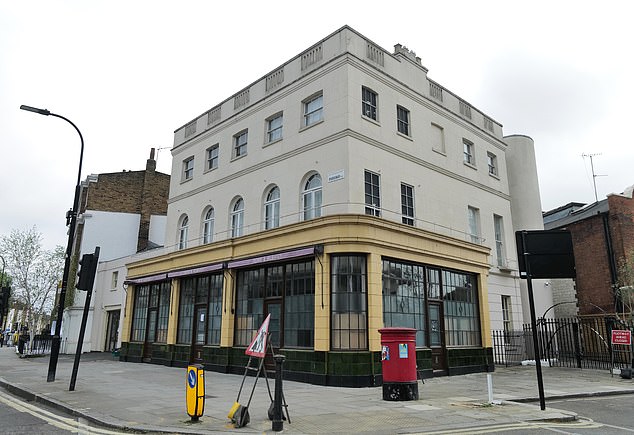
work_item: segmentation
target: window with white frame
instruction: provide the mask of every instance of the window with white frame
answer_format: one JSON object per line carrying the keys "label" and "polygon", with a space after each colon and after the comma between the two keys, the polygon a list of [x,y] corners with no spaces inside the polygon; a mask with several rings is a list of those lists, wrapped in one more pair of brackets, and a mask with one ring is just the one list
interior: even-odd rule
{"label": "window with white frame", "polygon": [[211,243],[213,240],[214,223],[215,217],[215,213],[213,208],[209,208],[206,212],[203,218],[203,243],[206,244]]}
{"label": "window with white frame", "polygon": [[495,243],[495,247],[497,260],[497,264],[500,268],[506,266],[506,258],[504,242],[504,233],[503,218],[498,215],[494,215],[494,223]]}
{"label": "window with white frame", "polygon": [[488,173],[493,176],[498,176],[497,158],[496,155],[490,152],[487,152]]}
{"label": "window with white frame", "polygon": [[233,136],[234,144],[234,153],[233,157],[236,158],[247,154],[247,150],[248,134],[248,130],[245,130]]}
{"label": "window with white frame", "polygon": [[513,330],[513,321],[511,303],[511,296],[505,295],[501,295],[501,300],[503,323],[503,328],[505,335],[509,333]]}
{"label": "window with white frame", "polygon": [[312,219],[321,216],[322,196],[322,181],[319,174],[313,174],[307,181],[304,186],[302,196],[304,220]]}
{"label": "window with white frame", "polygon": [[189,220],[187,216],[188,215],[186,215],[182,217],[181,222],[179,226],[179,239],[178,248],[182,250],[187,248],[188,240],[188,234]]}
{"label": "window with white frame", "polygon": [[466,139],[463,139],[463,159],[464,163],[475,166],[474,144]]}
{"label": "window with white frame", "polygon": [[185,181],[189,180],[193,178],[194,162],[194,158],[193,156],[188,158],[183,161],[183,181]]}
{"label": "window with white frame", "polygon": [[321,93],[304,101],[303,104],[304,111],[303,118],[303,126],[308,126],[317,123],[323,119],[323,96]]}
{"label": "window with white frame", "polygon": [[414,190],[413,186],[401,182],[401,197],[402,219],[402,223],[409,225],[414,225]]}
{"label": "window with white frame", "polygon": [[113,273],[112,271],[111,282],[111,289],[113,290],[117,289],[118,283],[118,271],[114,271]]}
{"label": "window with white frame", "polygon": [[468,206],[468,221],[470,238],[472,243],[480,243],[481,239],[480,226],[480,222],[479,209],[474,207]]}
{"label": "window with white frame", "polygon": [[264,206],[265,210],[265,229],[270,229],[274,228],[279,227],[280,213],[280,191],[278,187],[274,186],[268,192]]}
{"label": "window with white frame", "polygon": [[242,198],[238,198],[235,202],[232,208],[231,213],[231,237],[238,237],[243,235],[244,217],[244,202]]}
{"label": "window with white frame", "polygon": [[283,116],[281,112],[280,114],[275,115],[267,120],[267,141],[268,143],[276,141],[282,139]]}
{"label": "window with white frame", "polygon": [[432,137],[432,149],[445,155],[445,149],[444,130],[441,126],[431,123]]}
{"label": "window with white frame", "polygon": [[380,176],[377,174],[366,170],[364,174],[365,196],[365,214],[380,217],[381,213],[380,194]]}
{"label": "window with white frame", "polygon": [[219,144],[216,144],[207,149],[206,154],[206,159],[207,165],[206,169],[209,170],[214,169],[218,167],[219,155]]}
{"label": "window with white frame", "polygon": [[362,87],[362,114],[370,119],[377,120],[378,116],[377,107],[377,100],[378,96],[377,93],[373,91],[366,87]]}
{"label": "window with white frame", "polygon": [[410,134],[410,111],[401,106],[397,106],[397,129],[399,133],[409,136]]}

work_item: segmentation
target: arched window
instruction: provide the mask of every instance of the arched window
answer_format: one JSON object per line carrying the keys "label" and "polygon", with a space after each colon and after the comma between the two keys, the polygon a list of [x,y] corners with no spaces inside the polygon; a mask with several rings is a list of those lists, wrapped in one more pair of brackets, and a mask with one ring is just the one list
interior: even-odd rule
{"label": "arched window", "polygon": [[189,220],[187,216],[188,215],[184,215],[181,220],[181,223],[179,227],[179,241],[178,245],[179,249],[187,249],[188,233]]}
{"label": "arched window", "polygon": [[304,220],[312,219],[321,216],[322,197],[322,181],[319,174],[313,174],[307,181],[304,187],[302,199],[303,203]]}
{"label": "arched window", "polygon": [[210,207],[204,215],[203,224],[203,244],[207,244],[212,242],[213,238],[214,222],[214,209]]}
{"label": "arched window", "polygon": [[231,237],[238,237],[243,234],[244,216],[244,202],[242,198],[238,198],[235,202],[231,212]]}
{"label": "arched window", "polygon": [[265,209],[265,229],[275,228],[279,226],[280,210],[280,192],[279,187],[275,186],[270,189],[268,194],[264,205]]}

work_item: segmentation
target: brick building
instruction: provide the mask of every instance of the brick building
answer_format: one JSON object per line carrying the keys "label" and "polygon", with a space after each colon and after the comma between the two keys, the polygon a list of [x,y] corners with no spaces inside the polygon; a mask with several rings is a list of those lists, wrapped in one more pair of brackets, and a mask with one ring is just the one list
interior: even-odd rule
{"label": "brick building", "polygon": [[[104,265],[122,258],[163,245],[164,239],[170,176],[156,171],[155,150],[152,148],[145,170],[109,173],[90,175],[81,183],[80,206],[74,242],[72,276],[82,255],[94,252],[96,246],[100,247],[100,272],[104,273]],[[83,350],[107,350],[118,346],[119,319],[124,299],[122,283],[126,273],[122,261],[114,270],[107,270],[108,278],[97,276],[95,290],[105,290],[94,292]],[[85,297],[85,292],[70,290],[72,305],[65,311],[62,335],[65,345],[64,351],[72,353],[75,349]]]}
{"label": "brick building", "polygon": [[[622,312],[623,308],[617,295],[619,275],[618,270],[623,261],[634,261],[634,201],[632,197],[633,185],[623,193],[608,195],[606,199],[584,206],[578,203],[572,203],[544,213],[544,229],[565,229],[570,231],[572,235],[577,275],[576,282],[576,296],[579,314],[584,315]],[[555,298],[554,303],[575,301],[561,297]],[[573,292],[561,290],[569,298]],[[563,283],[557,282],[555,287],[561,288]],[[567,281],[567,287],[573,285],[572,281]]]}

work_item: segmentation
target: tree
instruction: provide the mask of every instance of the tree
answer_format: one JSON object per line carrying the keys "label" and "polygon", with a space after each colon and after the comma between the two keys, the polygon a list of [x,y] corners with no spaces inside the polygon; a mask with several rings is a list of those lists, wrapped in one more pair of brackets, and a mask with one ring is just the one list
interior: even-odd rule
{"label": "tree", "polygon": [[38,322],[44,315],[50,315],[54,302],[55,292],[63,272],[65,251],[60,245],[51,251],[42,248],[42,235],[34,227],[27,231],[12,230],[8,236],[3,236],[0,240],[0,251],[5,259],[7,272],[12,277],[12,298],[27,309],[27,322],[32,345]]}

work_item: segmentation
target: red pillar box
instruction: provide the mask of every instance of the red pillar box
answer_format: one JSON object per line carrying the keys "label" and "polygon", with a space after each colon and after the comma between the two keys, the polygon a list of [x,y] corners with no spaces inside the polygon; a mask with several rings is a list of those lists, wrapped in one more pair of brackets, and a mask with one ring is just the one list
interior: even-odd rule
{"label": "red pillar box", "polygon": [[383,400],[394,401],[399,401],[418,400],[418,387],[416,367],[416,329],[412,328],[398,327],[386,327],[378,330],[381,334],[383,385]]}

